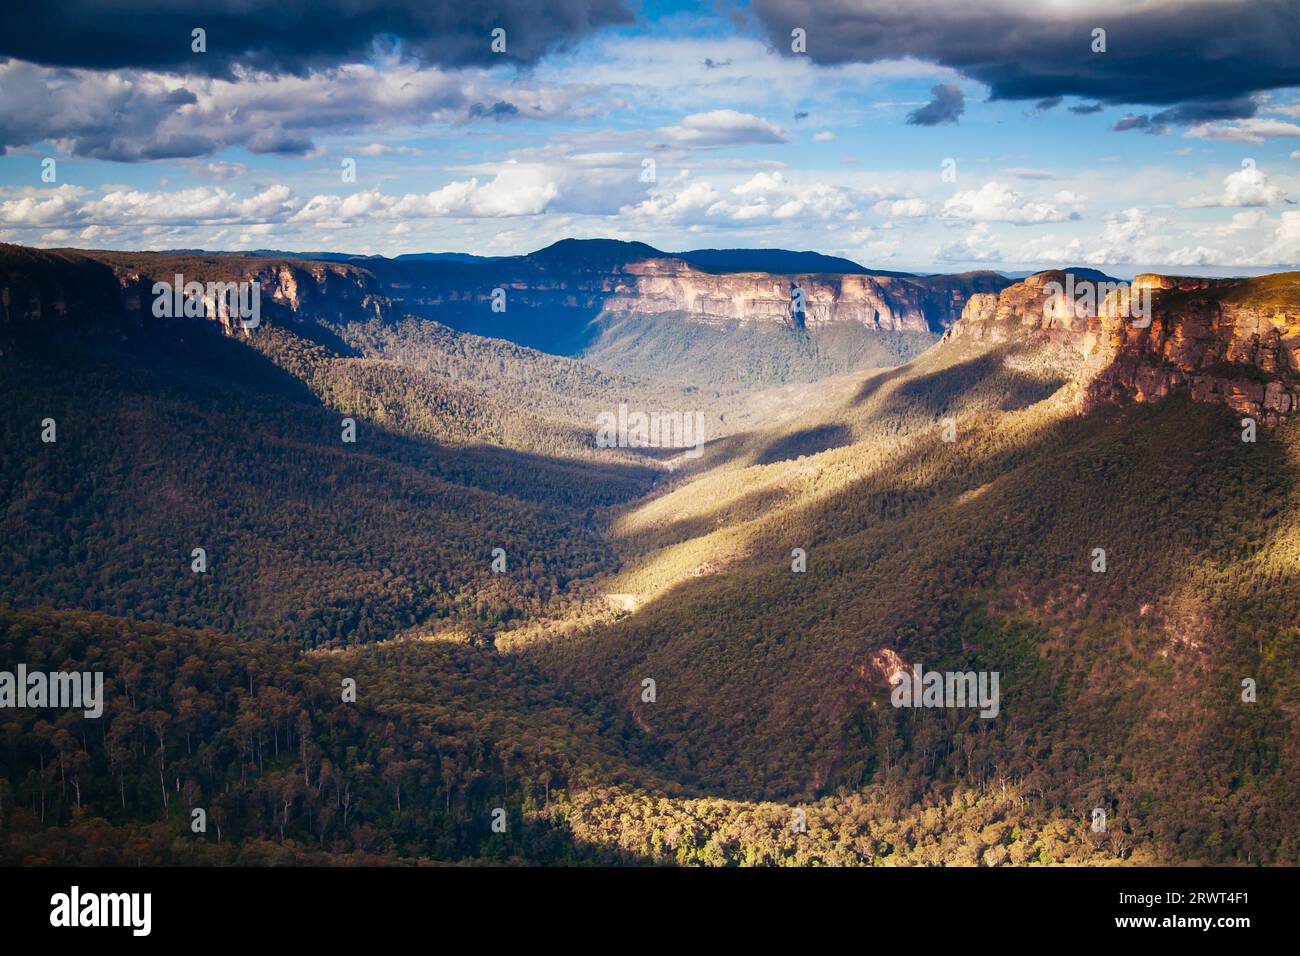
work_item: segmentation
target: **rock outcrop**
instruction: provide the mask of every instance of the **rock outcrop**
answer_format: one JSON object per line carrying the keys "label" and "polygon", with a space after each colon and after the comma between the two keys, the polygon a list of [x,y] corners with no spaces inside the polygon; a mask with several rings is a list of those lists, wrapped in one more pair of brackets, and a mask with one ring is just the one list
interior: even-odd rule
{"label": "rock outcrop", "polygon": [[[959,321],[943,335],[943,342],[968,341],[992,345],[1028,340],[1057,345],[1074,356],[1081,384],[1081,411],[1116,398],[1150,402],[1183,390],[1195,401],[1219,403],[1271,425],[1300,407],[1300,273],[1285,273],[1246,279],[1206,279],[1143,274],[1121,288],[1099,289],[1093,305],[1076,298],[1073,306],[1061,289],[1068,281],[1065,273],[1044,271],[997,293],[972,295]],[[1149,293],[1149,313],[1141,307]]]}
{"label": "rock outcrop", "polygon": [[[139,325],[154,320],[155,282],[175,284],[178,274],[184,282],[219,283],[258,283],[262,319],[287,323],[306,318],[340,321],[385,316],[390,305],[372,274],[349,264],[315,261],[277,260],[235,256],[195,256],[152,253],[86,252],[71,250],[36,250],[0,244],[0,324],[68,317]],[[205,314],[235,332],[239,321],[224,315],[205,294]]]}
{"label": "rock outcrop", "polygon": [[993,272],[935,276],[735,273],[708,271],[638,244],[625,244],[636,256],[587,256],[580,242],[568,255],[540,254],[479,262],[367,260],[348,262],[263,258],[255,256],[38,250],[0,244],[0,323],[94,311],[140,322],[150,316],[154,282],[173,282],[177,273],[187,281],[260,282],[262,307],[270,319],[288,320],[305,315],[334,321],[408,312],[456,325],[458,317],[491,314],[494,290],[504,289],[513,314],[571,314],[579,326],[602,312],[642,315],[680,313],[688,321],[715,324],[777,323],[815,328],[834,323],[855,322],[882,332],[906,331],[937,334],[956,322],[972,293],[996,293],[1010,281]]}
{"label": "rock outcrop", "polygon": [[629,263],[625,272],[593,287],[578,281],[575,291],[599,300],[593,303],[603,310],[633,314],[686,313],[691,319],[708,324],[740,323],[789,323],[796,289],[802,293],[804,324],[811,329],[838,322],[854,322],[882,331],[940,332],[955,322],[973,291],[995,291],[1002,283],[990,273],[973,274],[967,283],[950,281],[955,277],[909,278],[857,275],[776,275],[756,273],[711,274],[670,259]]}
{"label": "rock outcrop", "polygon": [[[603,312],[637,315],[681,314],[686,320],[708,324],[741,323],[800,325],[815,328],[833,323],[855,322],[880,331],[907,331],[938,334],[956,322],[972,293],[996,293],[1011,282],[996,272],[925,276],[854,273],[809,273],[723,272],[698,268],[683,259],[639,244],[619,243],[590,248],[588,243],[567,241],[534,254],[479,262],[366,260],[363,266],[377,275],[386,294],[413,313],[455,323],[458,313],[489,310],[494,289],[504,289],[510,305],[553,314],[568,310],[584,322]],[[803,322],[795,321],[795,289],[802,291]]]}

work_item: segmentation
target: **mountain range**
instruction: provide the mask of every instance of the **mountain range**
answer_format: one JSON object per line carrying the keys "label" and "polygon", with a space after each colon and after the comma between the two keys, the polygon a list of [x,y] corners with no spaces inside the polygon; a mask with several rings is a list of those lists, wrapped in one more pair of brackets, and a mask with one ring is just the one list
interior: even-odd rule
{"label": "mountain range", "polygon": [[[1300,559],[1300,272],[1232,280],[1145,274],[1080,306],[1060,290],[1118,284],[1102,273],[1073,267],[1012,279],[992,271],[933,276],[875,272],[838,258],[779,250],[706,250],[677,254],[614,240],[565,240],[523,257],[102,252],[0,245],[0,350],[5,408],[0,476],[0,640],[4,661],[104,672],[109,695],[102,721],[74,712],[5,710],[0,785],[0,860],[11,863],[194,863],[453,862],[752,864],[1295,864],[1300,858],[1298,563]],[[891,707],[899,676],[915,669],[1000,674],[999,712]],[[177,277],[204,283],[259,283],[261,314],[251,328],[234,316],[158,317],[154,285]],[[597,422],[632,410],[700,421],[700,446],[601,442]],[[215,822],[203,836],[187,826],[194,806]],[[1126,309],[1149,293],[1149,315]]]}

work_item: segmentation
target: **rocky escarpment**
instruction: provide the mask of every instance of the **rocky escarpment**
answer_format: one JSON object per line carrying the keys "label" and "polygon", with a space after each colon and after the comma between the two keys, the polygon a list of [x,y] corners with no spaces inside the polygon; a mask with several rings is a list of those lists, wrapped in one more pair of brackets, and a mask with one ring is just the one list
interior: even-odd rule
{"label": "rocky escarpment", "polygon": [[[992,273],[971,274],[964,283],[955,277],[924,278],[826,274],[781,276],[756,273],[708,274],[670,258],[629,264],[625,272],[605,284],[607,289],[591,290],[601,297],[601,309],[632,314],[684,313],[694,320],[711,324],[728,322],[791,323],[813,328],[839,322],[853,322],[881,331],[940,332],[957,320],[969,296],[976,291],[992,292],[1005,283]],[[802,309],[791,306],[799,292]]]}
{"label": "rocky escarpment", "polygon": [[365,260],[365,267],[378,275],[385,293],[413,313],[455,323],[463,314],[483,314],[491,308],[494,290],[504,290],[508,307],[555,314],[568,311],[580,322],[605,312],[632,315],[680,314],[688,321],[714,325],[730,323],[791,325],[814,328],[834,323],[857,323],[877,331],[937,334],[955,323],[972,293],[995,293],[1011,282],[993,271],[934,276],[816,273],[717,272],[700,269],[681,259],[634,243],[594,248],[588,243],[569,240],[528,256],[509,257],[478,263],[422,261]]}
{"label": "rocky escarpment", "polygon": [[[261,320],[290,322],[308,318],[338,321],[385,316],[389,306],[372,274],[347,264],[235,257],[29,249],[0,243],[0,324],[67,318],[121,322],[136,326],[154,321],[155,283],[176,284],[179,275],[184,283],[258,283]],[[230,333],[240,330],[239,318],[223,315],[206,293],[204,315],[223,324]]]}
{"label": "rocky escarpment", "polygon": [[[411,313],[472,331],[512,338],[509,327],[534,325],[539,316],[549,328],[581,328],[598,314],[649,315],[676,314],[699,324],[786,325],[815,328],[838,323],[855,323],[875,331],[937,334],[957,320],[972,293],[996,293],[1010,281],[991,271],[941,276],[733,273],[708,271],[639,244],[617,244],[619,256],[574,240],[531,255],[475,262],[370,260],[349,263],[250,256],[38,250],[0,244],[0,323],[88,313],[141,323],[151,317],[155,282],[174,283],[178,273],[187,282],[259,282],[264,317],[282,322],[305,316],[335,321]],[[495,321],[494,294],[503,289],[509,315],[481,329],[477,323]],[[237,325],[212,308],[208,312],[233,331]]]}
{"label": "rocky escarpment", "polygon": [[[1115,399],[1158,400],[1176,392],[1186,392],[1194,401],[1219,403],[1271,425],[1300,408],[1300,273],[1285,273],[1246,279],[1204,279],[1143,274],[1117,288],[1095,288],[1095,301],[1087,301],[1087,284],[1056,271],[1034,275],[994,295],[972,295],[960,320],[943,337],[944,343],[973,342],[991,345],[1029,340],[1058,346],[1083,386],[1080,392],[1081,410]],[[1073,300],[1062,291],[1069,283],[1075,291]]]}

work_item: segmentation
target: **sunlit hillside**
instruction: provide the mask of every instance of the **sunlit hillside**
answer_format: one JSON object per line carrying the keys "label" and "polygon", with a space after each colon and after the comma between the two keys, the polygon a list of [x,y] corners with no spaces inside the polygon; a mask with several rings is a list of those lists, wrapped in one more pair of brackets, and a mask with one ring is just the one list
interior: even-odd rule
{"label": "sunlit hillside", "polygon": [[[699,467],[617,514],[609,529],[625,568],[605,588],[628,596],[635,611],[580,635],[524,631],[504,644],[632,722],[651,759],[701,794],[805,800],[852,791],[931,800],[963,787],[1013,786],[1035,794],[1079,827],[1092,807],[1104,806],[1134,843],[1165,859],[1257,861],[1292,857],[1296,847],[1258,838],[1287,828],[1300,770],[1294,732],[1299,591],[1289,570],[1299,559],[1295,481],[1300,431],[1290,422],[1245,444],[1233,412],[1176,398],[1154,405],[1106,407],[1080,418],[1074,364],[1031,342],[985,348],[949,342],[901,370],[860,377],[846,398],[838,387],[794,424],[720,441]],[[967,712],[898,711],[890,706],[888,676],[894,660],[947,670],[996,670],[1002,674],[1002,712],[994,722]],[[1242,704],[1245,677],[1260,687],[1258,703]],[[645,677],[657,684],[653,704],[638,696]],[[791,571],[795,548],[806,552],[806,572]],[[1105,572],[1093,571],[1097,548],[1105,550]],[[947,418],[956,420],[951,443],[943,437]]]}
{"label": "sunlit hillside", "polygon": [[[190,319],[143,321],[76,298],[78,269],[110,282],[98,265],[69,256],[46,259],[34,306],[60,300],[68,314],[47,322],[27,314],[0,327],[7,378],[0,620],[7,657],[104,669],[113,689],[104,729],[92,740],[77,713],[14,712],[0,804],[4,859],[16,862],[481,862],[747,864],[1273,863],[1296,859],[1297,695],[1300,426],[1288,415],[1244,441],[1239,401],[1289,405],[1290,367],[1268,371],[1290,340],[1223,349],[1210,382],[1128,400],[1123,382],[1177,377],[1184,317],[1234,307],[1233,341],[1257,342],[1249,323],[1298,311],[1278,278],[1252,283],[1162,293],[1151,330],[1111,329],[1116,357],[1138,371],[1097,365],[1096,329],[1037,329],[1039,279],[973,300],[961,325],[910,364],[752,390],[646,379],[395,313],[382,295],[349,320],[329,284],[366,285],[362,271],[257,260],[298,292],[253,335]],[[592,424],[618,404],[704,415],[708,441],[697,459],[681,448],[600,447]],[[890,678],[913,667],[999,675],[998,711],[893,707]],[[201,798],[221,813],[222,846],[177,844],[185,804]],[[493,840],[485,822],[500,808],[516,822],[508,841]],[[339,700],[344,677],[357,680],[357,700]]]}

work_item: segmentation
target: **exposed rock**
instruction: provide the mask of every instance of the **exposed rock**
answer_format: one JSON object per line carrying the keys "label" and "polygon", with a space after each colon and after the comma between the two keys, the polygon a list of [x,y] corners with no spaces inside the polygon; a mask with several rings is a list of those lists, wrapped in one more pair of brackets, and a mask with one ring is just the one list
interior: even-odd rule
{"label": "exposed rock", "polygon": [[[1217,279],[1138,275],[1128,289],[1106,291],[1091,308],[1076,299],[1074,308],[1052,283],[1065,284],[1065,273],[1044,271],[995,294],[973,294],[960,319],[943,337],[944,343],[964,340],[994,345],[1027,338],[1056,343],[1073,352],[1078,361],[1081,411],[1117,398],[1151,402],[1185,389],[1194,401],[1225,404],[1241,414],[1273,423],[1297,409],[1300,398],[1300,272],[1246,279]],[[1152,295],[1148,325],[1141,313],[1141,297],[1148,289]]]}
{"label": "exposed rock", "polygon": [[[850,274],[717,273],[701,270],[680,259],[662,254],[630,261],[597,261],[516,257],[497,265],[437,261],[364,264],[233,256],[34,250],[0,244],[0,321],[38,320],[75,311],[68,303],[138,322],[150,318],[154,282],[172,282],[179,271],[187,281],[259,281],[263,309],[270,318],[289,319],[303,315],[338,321],[409,312],[446,321],[458,311],[490,315],[494,288],[506,290],[511,310],[573,311],[580,325],[601,311],[638,315],[683,313],[689,321],[705,323],[774,323],[814,328],[833,323],[854,322],[882,331],[940,332],[956,322],[972,293],[995,293],[1010,281],[991,271],[948,276],[905,276]],[[802,292],[803,310],[793,308],[794,289]],[[222,320],[233,332],[237,323]]]}
{"label": "exposed rock", "polygon": [[[789,322],[793,286],[803,291],[805,324],[812,328],[836,322],[855,322],[884,331],[938,332],[951,325],[960,315],[970,292],[959,285],[945,286],[930,279],[855,275],[814,275],[782,276],[754,273],[718,275],[702,272],[675,260],[653,260],[628,264],[626,274],[612,284],[614,288],[596,304],[605,310],[638,314],[651,314],[680,311],[703,323],[740,322]],[[995,279],[972,279],[971,287],[997,287]]]}
{"label": "exposed rock", "polygon": [[[699,269],[676,257],[660,254],[626,261],[599,262],[549,258],[543,263],[532,257],[518,257],[487,264],[433,262],[367,263],[379,278],[386,293],[414,313],[437,319],[446,309],[488,309],[494,288],[505,289],[512,307],[552,311],[573,310],[589,317],[603,312],[651,315],[682,312],[688,320],[709,324],[732,322],[802,325],[813,328],[839,322],[855,322],[883,331],[941,332],[956,321],[973,292],[996,293],[1011,281],[994,272],[981,272],[944,276],[895,276],[839,273],[783,274],[753,272],[716,273]],[[794,287],[803,291],[803,320],[796,321],[791,300]]]}
{"label": "exposed rock", "polygon": [[[182,256],[148,253],[85,253],[72,250],[35,250],[0,244],[0,324],[71,316],[125,322],[136,326],[153,321],[154,283],[175,283],[178,273],[185,282],[259,282],[262,317],[274,321],[294,321],[305,317],[335,321],[384,316],[389,305],[372,274],[351,265],[331,262],[225,257]],[[239,331],[239,318],[222,315],[210,295],[204,294],[205,315],[221,323],[229,333]]]}

